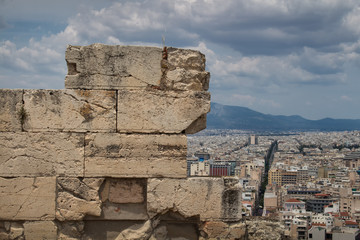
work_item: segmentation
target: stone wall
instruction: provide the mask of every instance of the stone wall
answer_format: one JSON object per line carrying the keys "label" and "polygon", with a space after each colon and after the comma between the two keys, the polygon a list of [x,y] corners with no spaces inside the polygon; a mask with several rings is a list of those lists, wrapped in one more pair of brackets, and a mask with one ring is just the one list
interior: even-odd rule
{"label": "stone wall", "polygon": [[186,170],[187,166],[186,160],[187,148],[186,134],[195,133],[206,127],[206,115],[210,110],[209,73],[205,71],[205,56],[198,51],[169,48],[165,50],[153,47],[111,46],[95,44],[87,46],[67,46],[66,59],[68,70],[64,90],[0,90],[0,239],[99,239],[103,240],[136,239],[206,239],[217,238],[215,230],[219,224],[227,229],[236,229],[228,239],[240,239],[245,237],[242,227],[230,227],[241,223],[241,192],[234,178],[187,178]]}

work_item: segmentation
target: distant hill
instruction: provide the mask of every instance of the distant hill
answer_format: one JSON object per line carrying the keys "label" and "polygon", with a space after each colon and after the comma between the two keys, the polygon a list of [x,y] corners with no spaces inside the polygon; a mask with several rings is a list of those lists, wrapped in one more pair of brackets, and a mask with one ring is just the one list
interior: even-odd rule
{"label": "distant hill", "polygon": [[304,131],[337,131],[356,130],[360,130],[360,120],[340,119],[335,119],[327,118],[319,120],[309,120],[297,115],[289,116],[265,114],[257,112],[245,107],[223,105],[216,103],[211,103],[211,111],[207,116],[207,129],[235,129],[261,131],[297,131],[295,130]]}

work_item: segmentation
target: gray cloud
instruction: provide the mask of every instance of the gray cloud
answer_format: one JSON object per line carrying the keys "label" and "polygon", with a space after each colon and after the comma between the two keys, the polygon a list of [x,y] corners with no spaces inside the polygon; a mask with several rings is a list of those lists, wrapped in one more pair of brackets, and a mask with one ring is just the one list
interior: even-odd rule
{"label": "gray cloud", "polygon": [[[207,67],[211,74],[211,83],[212,99],[222,103],[247,106],[256,110],[281,114],[301,114],[319,118],[326,102],[324,96],[334,95],[339,101],[333,104],[339,109],[339,114],[352,111],[345,105],[360,100],[356,93],[348,90],[360,87],[353,79],[360,63],[360,31],[358,27],[360,23],[360,5],[357,0],[310,1],[290,0],[258,1],[252,0],[232,1],[212,0],[194,0],[172,1],[159,0],[147,1],[94,1],[86,2],[81,0],[75,4],[69,0],[59,1],[55,7],[44,0],[36,0],[37,6],[30,6],[26,0],[1,1],[8,11],[4,16],[7,21],[23,20],[30,21],[59,21],[66,22],[66,26],[62,31],[31,39],[26,46],[18,46],[10,40],[0,43],[0,72],[0,85],[12,86],[51,88],[62,87],[65,73],[64,52],[67,44],[79,44],[83,45],[99,42],[110,44],[142,44],[160,46],[162,35],[166,36],[166,44],[170,46],[195,48],[205,53],[207,57]],[[29,81],[17,80],[15,72],[28,77]],[[310,104],[305,104],[304,95],[313,108],[308,110]]]}

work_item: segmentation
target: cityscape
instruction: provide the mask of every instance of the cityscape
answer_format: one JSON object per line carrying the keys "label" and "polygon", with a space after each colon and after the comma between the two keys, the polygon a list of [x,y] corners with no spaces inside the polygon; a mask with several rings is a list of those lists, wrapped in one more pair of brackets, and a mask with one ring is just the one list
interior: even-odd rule
{"label": "cityscape", "polygon": [[359,226],[360,218],[360,131],[328,132],[291,132],[278,134],[274,133],[262,134],[239,130],[206,130],[195,135],[188,136],[188,176],[196,177],[209,176],[217,177],[234,176],[238,178],[242,189],[242,216],[260,216],[279,221],[285,226],[285,235],[292,239],[358,239],[360,234]]}

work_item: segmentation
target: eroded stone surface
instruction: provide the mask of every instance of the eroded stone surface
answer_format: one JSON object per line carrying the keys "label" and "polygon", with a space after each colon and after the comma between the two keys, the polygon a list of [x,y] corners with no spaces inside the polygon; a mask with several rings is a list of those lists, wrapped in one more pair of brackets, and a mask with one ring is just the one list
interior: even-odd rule
{"label": "eroded stone surface", "polygon": [[[171,179],[149,179],[147,191],[148,210],[150,217],[160,213],[164,213],[170,210],[178,212],[185,217],[200,216],[200,220],[216,219],[229,220],[228,215],[224,215],[224,198],[222,197],[225,192],[231,188],[240,196],[241,194],[240,189],[236,186],[227,186],[227,185],[222,178],[190,178],[181,180]],[[239,202],[231,204],[232,209],[228,210],[234,212],[230,217],[231,220],[241,219],[241,201],[239,196]]]}
{"label": "eroded stone surface", "polygon": [[57,181],[57,199],[56,218],[61,221],[70,220],[82,220],[86,215],[101,216],[101,203],[99,195],[99,190],[104,178],[83,178],[85,179],[61,177]]}
{"label": "eroded stone surface", "polygon": [[22,223],[16,222],[10,222],[6,221],[4,222],[0,222],[0,239],[13,240],[24,240],[24,228]]}
{"label": "eroded stone surface", "polygon": [[128,46],[114,46],[99,44],[93,44],[88,46],[68,46],[65,57],[68,64],[68,74],[65,79],[65,88],[71,88],[94,89],[110,89],[133,88],[143,88],[149,85],[159,85],[161,77],[161,67],[160,63],[162,58],[162,49],[154,47]]}
{"label": "eroded stone surface", "polygon": [[21,109],[22,103],[22,94],[23,90],[0,89],[0,131],[21,131],[22,127],[21,126],[20,116],[19,113]]}
{"label": "eroded stone surface", "polygon": [[20,132],[15,133],[5,132],[0,132],[0,176],[8,177],[17,176],[52,176],[56,175],[79,176],[83,176],[84,152],[84,135],[75,133],[42,133]]}
{"label": "eroded stone surface", "polygon": [[54,222],[50,221],[35,221],[33,222],[25,222],[24,225],[24,235],[26,240],[37,240],[41,239],[52,240],[56,240],[57,238],[57,227]]}
{"label": "eroded stone surface", "polygon": [[109,185],[108,183],[109,188],[108,193],[108,200],[113,203],[140,203],[144,202],[145,196],[146,183],[147,182],[142,179],[109,179]]}
{"label": "eroded stone surface", "polygon": [[[194,122],[204,114],[208,113],[210,110],[210,96],[208,92],[198,92],[194,91],[184,92],[166,92],[158,90],[146,91],[129,91],[119,90],[118,95],[118,115],[117,130],[120,132],[156,133],[182,133]],[[192,132],[201,131],[205,126],[198,126],[198,129],[192,129]]]}
{"label": "eroded stone surface", "polygon": [[186,146],[187,144],[185,135],[145,134],[134,134],[101,133],[97,134],[87,134],[85,142],[85,176],[92,177],[102,176],[113,177],[134,177],[138,178],[147,177],[165,176],[181,178],[186,177]]}
{"label": "eroded stone surface", "polygon": [[55,189],[56,181],[55,177],[21,178],[12,178],[8,179],[4,178],[0,178],[0,204],[1,208],[0,215],[0,219],[11,220],[53,220],[55,217]]}
{"label": "eroded stone surface", "polygon": [[183,68],[187,70],[190,70],[205,71],[205,55],[200,52],[195,50],[183,49],[169,47],[167,50],[168,54],[168,62],[173,66],[179,68]]}
{"label": "eroded stone surface", "polygon": [[85,156],[90,157],[124,158],[133,158],[146,157],[150,158],[161,157],[170,157],[184,159],[186,158],[187,150],[187,140],[185,135],[147,134],[133,134],[103,133],[98,133],[96,134],[87,134],[85,137]]}
{"label": "eroded stone surface", "polygon": [[25,108],[28,115],[27,123],[24,128],[28,131],[73,131],[77,132],[92,131],[102,131],[111,132],[116,130],[116,98],[115,91],[103,91],[81,90],[25,90],[24,96]]}
{"label": "eroded stone surface", "polygon": [[162,68],[163,74],[162,83],[161,87],[168,90],[197,91],[207,91],[209,87],[210,73],[205,71],[205,57],[201,52],[187,49],[167,48],[168,58],[162,60]]}

